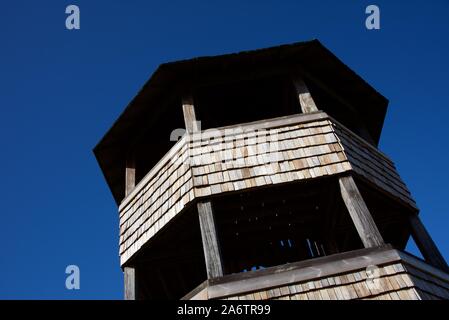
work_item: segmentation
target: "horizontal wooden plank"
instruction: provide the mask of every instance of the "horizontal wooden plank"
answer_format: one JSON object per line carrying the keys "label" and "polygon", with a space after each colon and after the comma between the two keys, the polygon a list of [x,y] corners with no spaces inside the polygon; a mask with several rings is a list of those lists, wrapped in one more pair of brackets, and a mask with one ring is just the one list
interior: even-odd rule
{"label": "horizontal wooden plank", "polygon": [[[208,299],[255,300],[344,300],[357,299],[390,300],[446,299],[449,291],[410,274],[404,265],[405,261],[401,259],[402,252],[387,247],[383,249],[365,249],[352,252],[353,256],[344,257],[340,254],[322,258],[262,270],[226,276],[203,284],[199,287],[207,290]],[[378,275],[373,282],[367,280],[369,276],[365,269],[369,265],[378,265]],[[311,275],[307,268],[308,263],[316,268],[316,272]],[[417,262],[409,259],[409,263]]]}

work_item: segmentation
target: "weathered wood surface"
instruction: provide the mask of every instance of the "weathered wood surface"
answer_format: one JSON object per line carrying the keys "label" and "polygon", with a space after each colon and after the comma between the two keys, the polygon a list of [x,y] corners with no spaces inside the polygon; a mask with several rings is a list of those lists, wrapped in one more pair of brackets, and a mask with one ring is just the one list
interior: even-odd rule
{"label": "weathered wood surface", "polygon": [[333,119],[332,121],[335,132],[354,171],[359,175],[365,178],[392,196],[414,209],[417,210],[416,204],[405,184],[400,177],[393,162],[386,156],[367,142]]}
{"label": "weathered wood surface", "polygon": [[191,171],[187,163],[188,156],[187,153],[188,145],[184,136],[169,152],[150,172],[136,187],[124,201],[119,209],[120,213],[120,256],[122,265],[135,253],[155,234],[185,207],[186,204],[194,199],[193,182],[191,175]]}
{"label": "weathered wood surface", "polygon": [[129,195],[135,187],[136,182],[135,177],[136,173],[135,162],[134,156],[128,156],[128,157],[126,161],[125,182],[125,196]]}
{"label": "weathered wood surface", "polygon": [[[392,265],[383,266],[379,269],[380,278],[371,280],[367,277],[368,273],[364,270],[351,273],[342,274],[310,281],[303,283],[297,283],[270,289],[264,291],[247,293],[242,295],[227,297],[226,300],[329,300],[372,300],[421,300],[420,296],[414,287],[408,275],[403,272],[401,274],[402,264],[394,264]],[[390,275],[389,272],[395,272]]]}
{"label": "weathered wood surface", "polygon": [[296,75],[293,79],[293,81],[294,85],[301,109],[303,113],[307,113],[319,111],[313,99],[309,90],[304,81],[301,77],[297,76]]}
{"label": "weathered wood surface", "polygon": [[413,238],[415,242],[421,253],[428,263],[447,272],[449,271],[448,265],[430,235],[427,231],[421,220],[417,214],[411,214],[409,217],[409,221]]}
{"label": "weathered wood surface", "polygon": [[196,197],[208,196],[214,194],[294,181],[336,174],[351,170],[350,164],[345,156],[329,121],[323,120],[258,131],[248,131],[220,137],[207,141],[193,141],[191,150],[192,160],[192,170]]}
{"label": "weathered wood surface", "polygon": [[212,205],[210,201],[200,202],[197,205],[202,239],[204,255],[206,264],[206,268],[208,279],[219,277],[223,276],[223,271],[222,260],[220,250],[219,242],[215,225],[214,216]]}
{"label": "weathered wood surface", "polygon": [[187,96],[183,98],[182,105],[183,112],[185,125],[187,133],[192,133],[198,131],[198,125],[195,113],[193,98],[192,96]]}
{"label": "weathered wood surface", "polygon": [[449,274],[443,274],[438,270],[409,255],[387,246],[382,248],[365,249],[266,269],[258,271],[252,271],[242,274],[224,276],[220,279],[206,282],[201,285],[201,295],[187,295],[186,298],[205,299],[258,300],[278,299],[283,300],[342,300],[359,299],[394,300],[449,299]]}
{"label": "weathered wood surface", "polygon": [[384,244],[382,237],[358,189],[352,176],[350,175],[339,178],[340,191],[344,202],[358,233],[365,247],[367,248],[380,246]]}
{"label": "weathered wood surface", "polygon": [[[318,113],[256,122],[243,126],[248,131],[233,130],[233,134],[229,134],[230,126],[219,130],[203,132],[201,139],[196,139],[196,135],[183,137],[169,152],[142,180],[120,206],[120,247],[121,263],[124,264],[145,243],[195,198],[223,192],[235,191],[258,186],[288,182],[344,172],[351,169],[333,132],[329,120],[321,120],[326,114]],[[260,131],[273,137],[272,149],[267,145],[266,136],[259,135]],[[234,157],[231,161],[227,161],[230,154]]]}
{"label": "weathered wood surface", "polygon": [[124,270],[124,296],[125,300],[135,300],[136,298],[136,285],[135,272],[135,268],[131,267],[125,267]]}
{"label": "weathered wood surface", "polygon": [[120,216],[120,253],[122,265],[189,203],[195,199],[217,194],[338,174],[354,171],[397,199],[413,207],[414,202],[396,171],[391,160],[322,112],[316,112],[254,122],[198,132],[182,137],[175,145],[135,187],[123,201],[119,208]]}

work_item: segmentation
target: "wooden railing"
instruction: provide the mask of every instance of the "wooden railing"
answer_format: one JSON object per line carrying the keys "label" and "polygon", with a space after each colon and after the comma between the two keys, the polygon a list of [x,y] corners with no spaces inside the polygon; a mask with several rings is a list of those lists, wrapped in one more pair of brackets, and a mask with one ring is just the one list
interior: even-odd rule
{"label": "wooden railing", "polygon": [[286,300],[340,300],[363,299],[402,300],[440,299],[449,299],[449,274],[446,273],[407,253],[385,246],[376,248],[362,249],[283,265],[260,270],[223,276],[223,277],[206,281],[185,296],[184,300],[226,299],[261,300],[279,299]]}
{"label": "wooden railing", "polygon": [[120,205],[120,252],[122,265],[175,216],[181,212],[191,202],[196,199],[213,195],[246,189],[338,174],[353,170],[410,205],[415,205],[409,193],[396,171],[392,162],[383,154],[323,112],[316,112],[259,121],[203,131],[182,137],[136,186]]}

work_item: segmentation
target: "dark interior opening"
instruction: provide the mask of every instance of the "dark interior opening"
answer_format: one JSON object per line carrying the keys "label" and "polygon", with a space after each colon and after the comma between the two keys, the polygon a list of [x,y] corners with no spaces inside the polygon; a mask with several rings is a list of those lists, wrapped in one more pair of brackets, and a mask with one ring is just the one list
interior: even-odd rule
{"label": "dark interior opening", "polygon": [[196,89],[194,95],[196,115],[201,121],[201,128],[204,129],[214,128],[260,120],[301,113],[300,109],[291,80],[281,76],[277,76],[251,80],[253,81],[238,81],[224,84],[207,86],[201,87]]}
{"label": "dark interior opening", "polygon": [[369,132],[366,124],[358,111],[353,108],[351,108],[344,104],[327,92],[316,85],[312,81],[308,81],[307,85],[312,96],[319,110],[322,110],[341,123],[349,129],[372,144],[373,139],[372,136]]}
{"label": "dark interior opening", "polygon": [[225,273],[229,274],[269,267],[362,248],[362,243],[349,216],[338,192],[336,179],[323,179],[274,187],[227,196],[213,200],[217,229],[221,247]]}
{"label": "dark interior opening", "polygon": [[177,220],[171,223],[148,243],[129,264],[135,266],[136,274],[136,299],[140,300],[147,299],[159,300],[174,299],[178,300],[191,291],[207,279],[200,231],[199,222],[196,210],[190,209],[174,218]]}
{"label": "dark interior opening", "polygon": [[[363,248],[362,243],[340,194],[338,179],[332,177],[245,192],[218,198],[213,202],[225,273],[236,273],[274,266]],[[403,251],[410,236],[407,220],[408,208],[362,180],[357,179],[357,184],[364,199],[385,242]]]}
{"label": "dark interior opening", "polygon": [[174,101],[164,107],[156,122],[154,119],[148,119],[149,124],[145,126],[146,130],[142,133],[133,149],[134,151],[136,162],[136,184],[140,181],[174,145],[177,141],[171,141],[170,138],[173,130],[185,128],[182,110],[180,102],[172,100]]}
{"label": "dark interior opening", "polygon": [[[337,177],[325,177],[311,180],[250,190],[211,198],[225,275],[265,268],[364,248],[341,196]],[[190,209],[179,215],[150,241],[128,264],[136,268],[136,281],[137,299],[180,299],[207,279],[197,208],[194,204]],[[410,236],[410,231],[405,220],[410,209],[393,199],[364,180],[355,178],[357,185],[385,241],[403,251]]]}
{"label": "dark interior opening", "polygon": [[413,213],[411,209],[403,204],[400,203],[389,195],[371,186],[365,181],[361,179],[357,179],[356,182],[360,192],[385,242],[400,250],[404,250],[410,237],[411,232],[408,221],[408,215]]}

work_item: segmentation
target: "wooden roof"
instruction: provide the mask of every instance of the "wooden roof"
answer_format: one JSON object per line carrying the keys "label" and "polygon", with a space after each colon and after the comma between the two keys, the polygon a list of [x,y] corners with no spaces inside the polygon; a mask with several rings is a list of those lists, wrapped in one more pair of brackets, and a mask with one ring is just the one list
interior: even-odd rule
{"label": "wooden roof", "polygon": [[[217,74],[217,77],[252,70],[262,71],[277,68],[298,69],[309,77],[313,77],[336,92],[358,110],[367,124],[370,132],[377,145],[379,140],[388,104],[388,100],[379,93],[336,57],[317,40],[303,42],[237,53],[197,58],[161,64],[104,136],[94,149],[94,153],[117,203],[124,198],[124,172],[126,152],[134,138],[146,127],[158,120],[158,116],[164,106],[163,102],[177,96],[190,85],[209,79],[211,74]],[[232,76],[227,78],[232,82]]]}

